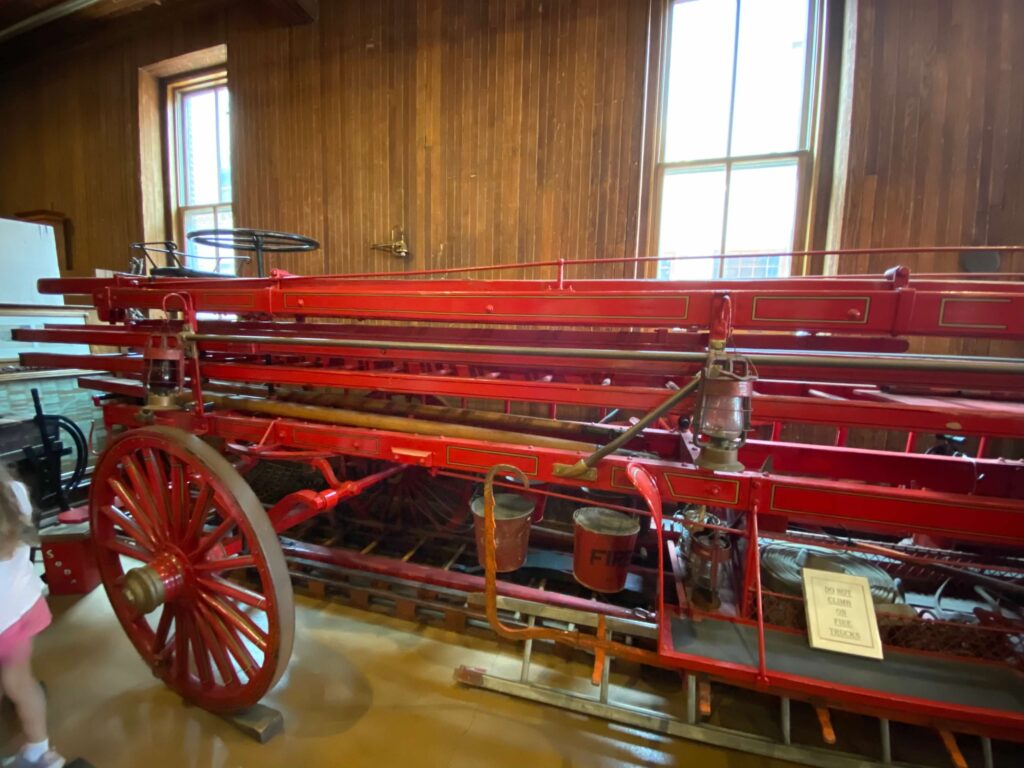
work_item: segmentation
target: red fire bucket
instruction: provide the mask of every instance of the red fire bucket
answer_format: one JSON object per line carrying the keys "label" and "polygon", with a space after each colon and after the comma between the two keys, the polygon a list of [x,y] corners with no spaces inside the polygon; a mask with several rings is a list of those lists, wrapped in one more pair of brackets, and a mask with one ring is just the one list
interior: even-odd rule
{"label": "red fire bucket", "polygon": [[[514,571],[521,567],[526,560],[532,515],[536,504],[534,499],[510,493],[495,494],[494,518],[495,522],[496,571],[500,573]],[[485,501],[483,497],[478,497],[471,503],[471,509],[474,515],[474,530],[479,563],[483,566],[485,558]]]}
{"label": "red fire bucket", "polygon": [[624,588],[637,538],[641,526],[637,517],[600,507],[585,507],[576,510],[573,517],[574,531],[573,574],[579,583],[596,592],[608,593],[617,592]]}

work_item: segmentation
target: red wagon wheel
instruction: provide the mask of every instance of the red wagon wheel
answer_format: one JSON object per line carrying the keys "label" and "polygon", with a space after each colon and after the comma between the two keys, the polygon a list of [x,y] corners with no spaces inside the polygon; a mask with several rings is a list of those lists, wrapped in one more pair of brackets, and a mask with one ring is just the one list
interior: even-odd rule
{"label": "red wagon wheel", "polygon": [[[113,609],[137,650],[158,677],[187,700],[213,712],[232,712],[252,705],[276,684],[288,665],[294,637],[294,608],[292,588],[280,544],[263,508],[253,492],[227,460],[197,436],[173,428],[151,427],[128,431],[106,450],[94,472],[90,500],[91,522],[101,576]],[[227,577],[246,575],[245,583]]]}

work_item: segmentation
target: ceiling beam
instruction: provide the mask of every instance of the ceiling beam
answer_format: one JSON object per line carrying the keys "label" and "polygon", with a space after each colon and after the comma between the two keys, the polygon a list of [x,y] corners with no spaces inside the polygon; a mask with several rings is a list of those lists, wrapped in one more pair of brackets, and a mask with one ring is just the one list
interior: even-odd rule
{"label": "ceiling beam", "polygon": [[319,13],[319,0],[264,0],[265,4],[282,23],[289,25],[298,25],[311,23],[317,20]]}
{"label": "ceiling beam", "polygon": [[0,30],[0,42],[8,39],[97,4],[101,0],[68,0],[64,2],[23,19],[5,28]]}

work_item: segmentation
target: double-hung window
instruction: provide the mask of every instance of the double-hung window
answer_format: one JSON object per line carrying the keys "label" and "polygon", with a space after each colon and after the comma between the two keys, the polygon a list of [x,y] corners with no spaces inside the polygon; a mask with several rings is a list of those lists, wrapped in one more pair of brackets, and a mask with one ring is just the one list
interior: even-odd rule
{"label": "double-hung window", "polygon": [[236,261],[231,258],[218,258],[216,249],[188,241],[185,235],[194,230],[231,228],[233,224],[232,203],[230,101],[226,73],[222,72],[179,79],[168,83],[169,147],[171,190],[171,210],[176,242],[188,255],[187,266],[203,271],[235,274]]}
{"label": "double-hung window", "polygon": [[818,6],[818,0],[675,0],[671,6],[656,181],[659,201],[658,256],[704,256],[708,258],[659,261],[659,277],[675,279],[752,278],[787,276],[792,272],[791,256],[779,255],[722,258],[722,254],[787,252],[798,248],[802,238],[811,172],[810,136]]}

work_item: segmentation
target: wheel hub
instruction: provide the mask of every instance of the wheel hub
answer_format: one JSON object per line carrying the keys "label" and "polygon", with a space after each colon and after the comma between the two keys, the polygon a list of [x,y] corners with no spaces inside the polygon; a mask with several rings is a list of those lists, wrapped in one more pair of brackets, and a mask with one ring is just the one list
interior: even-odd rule
{"label": "wheel hub", "polygon": [[180,594],[184,586],[186,573],[183,562],[174,554],[166,553],[157,556],[147,565],[132,569],[126,573],[121,587],[125,600],[134,611],[141,615],[150,613],[163,604],[172,600]]}

